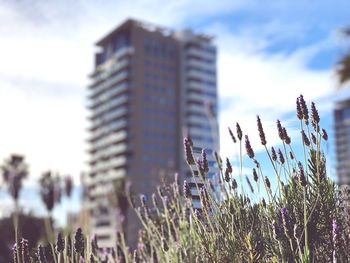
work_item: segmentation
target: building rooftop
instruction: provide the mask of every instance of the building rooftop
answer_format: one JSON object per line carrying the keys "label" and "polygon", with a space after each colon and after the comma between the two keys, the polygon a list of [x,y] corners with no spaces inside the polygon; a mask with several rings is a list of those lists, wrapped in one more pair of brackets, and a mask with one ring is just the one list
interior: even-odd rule
{"label": "building rooftop", "polygon": [[[129,18],[120,25],[115,28],[101,39],[94,44],[97,46],[103,46],[107,43],[117,34],[122,31],[130,28],[134,26],[135,27],[139,27],[151,32],[158,32],[164,36],[174,36],[176,32],[170,28],[158,26],[158,25],[130,18]],[[214,37],[206,34],[195,34],[190,30],[186,29],[179,32],[186,31],[191,31],[191,33],[201,40],[205,41],[209,41],[213,40]]]}
{"label": "building rooftop", "polygon": [[349,107],[350,105],[350,98],[346,98],[348,99],[344,99],[336,102],[335,108],[337,109],[341,109],[345,107]]}

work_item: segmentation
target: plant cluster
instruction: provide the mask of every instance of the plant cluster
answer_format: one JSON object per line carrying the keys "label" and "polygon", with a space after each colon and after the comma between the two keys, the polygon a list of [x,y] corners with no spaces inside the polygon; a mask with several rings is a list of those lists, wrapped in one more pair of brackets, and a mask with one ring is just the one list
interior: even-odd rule
{"label": "plant cluster", "polygon": [[[104,250],[98,247],[96,237],[89,241],[79,228],[73,239],[59,235],[54,250],[39,248],[35,258],[28,259],[24,240],[14,247],[14,262],[154,262],[319,262],[348,262],[350,258],[350,231],[348,214],[341,202],[337,187],[327,175],[326,157],[322,149],[328,138],[326,131],[320,127],[320,118],[314,102],[309,109],[302,95],[297,100],[296,106],[300,127],[300,139],[303,154],[298,156],[292,144],[292,139],[281,122],[277,120],[276,125],[281,147],[277,149],[269,147],[260,117],[257,117],[257,129],[261,142],[271,163],[272,174],[266,174],[266,164],[260,162],[256,155],[248,137],[237,122],[235,133],[229,127],[229,133],[233,143],[239,147],[239,155],[240,165],[236,172],[228,158],[223,161],[218,153],[215,154],[219,170],[217,186],[208,179],[209,168],[205,149],[198,158],[193,152],[193,143],[190,138],[184,138],[184,148],[186,160],[192,172],[192,177],[180,184],[177,176],[174,183],[161,185],[149,200],[142,194],[137,206],[134,195],[129,193],[129,202],[136,212],[143,226],[139,233],[139,242],[134,250],[129,248],[122,233],[118,234],[117,243],[114,249]],[[243,150],[244,148],[252,166],[251,174],[244,177],[246,184],[243,183]],[[195,200],[200,200],[200,206],[194,205]]]}

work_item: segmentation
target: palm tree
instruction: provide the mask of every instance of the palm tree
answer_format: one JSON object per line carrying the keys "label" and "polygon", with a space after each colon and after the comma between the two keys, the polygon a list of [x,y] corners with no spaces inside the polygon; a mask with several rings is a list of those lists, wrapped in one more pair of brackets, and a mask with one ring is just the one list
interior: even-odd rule
{"label": "palm tree", "polygon": [[[26,178],[28,174],[28,167],[24,160],[24,156],[16,154],[11,154],[10,158],[6,159],[1,167],[4,182],[5,182],[8,188],[9,192],[15,202],[14,221],[16,247],[18,247],[18,226],[19,225],[18,218],[18,204],[19,194],[22,187],[22,180]],[[18,248],[17,251],[18,254]]]}
{"label": "palm tree", "polygon": [[[336,72],[340,86],[346,83],[350,80],[350,46],[346,52],[337,63],[336,68]],[[343,33],[346,38],[350,38],[350,26],[342,30]]]}

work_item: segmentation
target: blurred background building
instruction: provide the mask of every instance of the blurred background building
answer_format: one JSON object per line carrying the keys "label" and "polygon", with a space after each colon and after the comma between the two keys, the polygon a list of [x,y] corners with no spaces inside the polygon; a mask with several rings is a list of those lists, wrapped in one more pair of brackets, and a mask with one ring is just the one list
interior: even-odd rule
{"label": "blurred background building", "polygon": [[334,134],[336,151],[336,155],[337,163],[336,167],[338,182],[341,187],[341,191],[343,191],[344,195],[345,201],[350,202],[350,139],[350,98],[348,99],[337,102],[335,107],[334,114],[334,119],[335,125]]}
{"label": "blurred background building", "polygon": [[190,30],[175,31],[129,19],[96,43],[97,49],[95,56],[95,71],[90,75],[91,83],[88,88],[88,108],[91,114],[89,118],[91,122],[89,143],[90,163],[90,171],[88,181],[88,207],[91,217],[90,226],[91,234],[96,234],[102,247],[110,247],[114,245],[117,231],[125,231],[129,244],[135,244],[139,225],[136,215],[128,206],[124,192],[127,181],[131,182],[134,194],[145,193],[149,198],[163,178],[172,178],[175,172],[179,173],[181,181],[187,178],[191,182],[194,206],[200,207],[198,194],[193,180],[183,156],[183,136],[189,136],[193,140],[195,156],[200,154],[202,148],[206,149],[210,168],[209,178],[213,179],[216,171],[213,151],[218,149],[219,141],[217,119],[216,49],[212,37],[194,33]]}

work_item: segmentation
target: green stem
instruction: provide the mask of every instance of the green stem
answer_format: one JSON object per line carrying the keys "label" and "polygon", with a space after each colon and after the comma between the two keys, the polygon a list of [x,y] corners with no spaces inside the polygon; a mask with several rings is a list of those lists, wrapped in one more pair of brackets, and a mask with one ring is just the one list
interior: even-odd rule
{"label": "green stem", "polygon": [[15,236],[16,247],[17,261],[20,262],[19,259],[20,259],[19,250],[18,232],[19,224],[18,206],[18,200],[15,200],[15,204],[14,219]]}
{"label": "green stem", "polygon": [[55,250],[53,243],[53,229],[52,231],[50,220],[51,222],[51,212],[48,217],[45,218],[45,227],[48,241],[52,251],[52,255],[55,263],[57,263],[57,260]]}
{"label": "green stem", "polygon": [[285,155],[286,159],[285,157],[287,164],[289,176],[291,175],[291,172],[289,162],[289,156],[288,158],[286,147],[284,141],[283,144]]}
{"label": "green stem", "polygon": [[308,238],[308,230],[307,223],[308,225],[307,214],[307,210],[306,193],[306,187],[304,187],[303,192],[304,198],[303,196],[304,202],[304,225],[305,235],[304,233],[305,239],[305,254],[307,257],[308,259],[309,255]]}
{"label": "green stem", "polygon": [[241,190],[241,194],[244,195],[243,182],[242,177],[243,169],[243,165],[242,150],[242,142],[240,139],[240,175],[239,173],[240,178]]}

